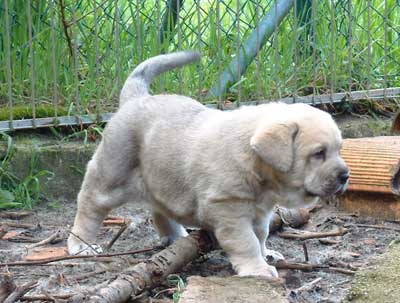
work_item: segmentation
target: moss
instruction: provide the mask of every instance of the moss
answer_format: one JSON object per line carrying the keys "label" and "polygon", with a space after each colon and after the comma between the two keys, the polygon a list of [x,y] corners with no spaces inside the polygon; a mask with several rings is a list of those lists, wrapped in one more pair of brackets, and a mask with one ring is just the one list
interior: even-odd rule
{"label": "moss", "polygon": [[[32,105],[23,105],[17,104],[19,105],[14,105],[12,110],[13,114],[13,119],[16,120],[33,118],[32,109]],[[35,108],[36,118],[53,117],[55,116],[55,107],[51,104],[36,104]],[[7,106],[3,107],[0,107],[0,121],[9,120],[10,116],[10,108]],[[66,108],[62,106],[58,106],[57,116],[63,116],[69,114]]]}
{"label": "moss", "polygon": [[390,246],[388,252],[376,260],[375,264],[359,272],[356,276],[350,291],[346,299],[342,302],[346,303],[350,302],[365,303],[388,303],[399,302],[400,294],[400,244],[397,242]]}

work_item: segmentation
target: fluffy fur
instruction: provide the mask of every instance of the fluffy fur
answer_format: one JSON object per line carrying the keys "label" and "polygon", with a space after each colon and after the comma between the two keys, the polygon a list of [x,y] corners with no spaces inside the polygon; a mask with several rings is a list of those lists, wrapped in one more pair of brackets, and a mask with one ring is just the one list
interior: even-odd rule
{"label": "fluffy fur", "polygon": [[[72,232],[88,243],[94,243],[100,224],[109,211],[134,198],[145,200],[151,206],[154,222],[161,238],[170,242],[187,234],[182,225],[198,227],[213,231],[239,275],[277,276],[277,271],[264,260],[268,252],[265,246],[269,222],[274,205],[279,204],[286,207],[296,207],[313,202],[319,197],[332,195],[345,190],[349,172],[339,153],[342,143],[340,131],[329,114],[308,105],[273,103],[229,111],[220,111],[207,108],[191,98],[178,95],[150,95],[148,91],[149,84],[156,75],[167,70],[197,60],[200,55],[190,52],[179,52],[149,59],[138,66],[127,80],[121,93],[120,108],[107,125],[101,142],[90,162],[78,198],[78,209]],[[71,235],[68,241],[69,252],[73,254],[90,252],[86,244]]]}

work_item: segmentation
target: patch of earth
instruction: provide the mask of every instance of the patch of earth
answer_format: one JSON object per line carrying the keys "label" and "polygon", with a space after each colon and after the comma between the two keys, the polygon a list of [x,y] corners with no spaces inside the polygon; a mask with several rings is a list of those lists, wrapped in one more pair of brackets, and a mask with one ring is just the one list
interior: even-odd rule
{"label": "patch of earth", "polygon": [[[375,256],[383,253],[392,241],[399,238],[399,231],[359,227],[355,224],[372,224],[398,228],[400,224],[369,218],[364,218],[337,210],[333,205],[325,204],[313,212],[310,221],[300,229],[312,231],[328,231],[344,226],[350,231],[343,236],[331,238],[329,244],[319,239],[302,240],[286,240],[273,233],[268,240],[268,248],[281,252],[289,262],[305,262],[304,243],[308,250],[309,262],[345,268],[356,269],[366,267]],[[1,272],[9,271],[18,285],[37,280],[40,285],[28,294],[61,294],[78,292],[95,287],[113,277],[124,268],[151,256],[158,248],[151,252],[110,258],[101,260],[67,260],[39,266],[13,266],[0,268]],[[279,275],[285,279],[285,286],[292,302],[341,302],[349,290],[354,276],[319,269],[314,271],[281,270]],[[8,222],[15,223],[33,224],[34,228],[20,228],[10,227],[7,229],[25,233],[25,239],[42,240],[61,229],[64,240],[51,246],[65,246],[67,236],[75,215],[76,207],[74,203],[63,203],[57,208],[42,206],[35,208],[32,215],[19,220],[0,219],[0,226]],[[131,203],[116,210],[111,214],[131,219],[132,224],[113,245],[109,252],[120,252],[158,246],[159,242],[157,234],[151,223],[150,213],[145,206],[138,203]],[[190,263],[177,274],[184,280],[193,275],[227,277],[235,274],[225,254],[220,250],[216,250]],[[31,243],[0,240],[0,263],[20,261],[32,251],[28,247]],[[143,296],[153,298],[171,298],[172,294],[176,290],[172,284],[167,282]],[[121,227],[115,226],[102,226],[98,243],[105,247]],[[293,291],[319,278],[319,282],[304,291]]]}

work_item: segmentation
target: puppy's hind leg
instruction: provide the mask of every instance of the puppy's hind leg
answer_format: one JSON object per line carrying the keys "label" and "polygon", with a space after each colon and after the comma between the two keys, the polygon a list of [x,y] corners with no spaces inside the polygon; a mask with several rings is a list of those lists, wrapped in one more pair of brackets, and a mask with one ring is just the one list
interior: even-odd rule
{"label": "puppy's hind leg", "polygon": [[161,243],[164,247],[174,242],[178,238],[187,236],[188,234],[183,226],[173,220],[168,218],[159,212],[153,209],[152,215],[154,224],[157,230],[160,237]]}
{"label": "puppy's hind leg", "polygon": [[137,166],[136,153],[137,151],[133,143],[126,140],[121,140],[125,130],[121,127],[119,136],[110,133],[114,125],[110,121],[108,130],[103,137],[103,139],[91,161],[89,162],[82,186],[78,198],[78,208],[71,234],[68,240],[68,249],[70,254],[91,254],[99,251],[91,249],[92,245],[96,240],[96,236],[103,220],[110,210],[121,205],[139,194],[138,182],[134,176]]}

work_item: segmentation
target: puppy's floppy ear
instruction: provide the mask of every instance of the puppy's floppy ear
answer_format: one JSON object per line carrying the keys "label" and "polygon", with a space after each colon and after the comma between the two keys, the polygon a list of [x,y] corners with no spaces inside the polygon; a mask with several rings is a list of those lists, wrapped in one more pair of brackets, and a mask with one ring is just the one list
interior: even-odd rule
{"label": "puppy's floppy ear", "polygon": [[294,159],[294,140],[298,130],[298,125],[294,122],[283,122],[279,123],[275,123],[268,125],[260,126],[252,137],[250,143],[252,148],[264,162],[271,166],[275,169],[282,172],[287,172],[291,169]]}

